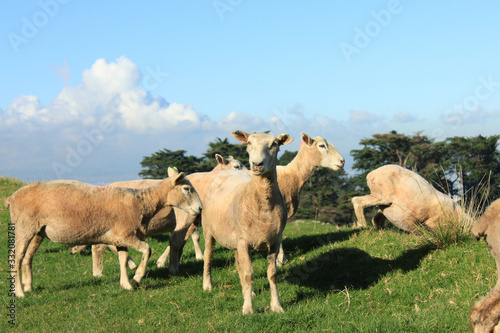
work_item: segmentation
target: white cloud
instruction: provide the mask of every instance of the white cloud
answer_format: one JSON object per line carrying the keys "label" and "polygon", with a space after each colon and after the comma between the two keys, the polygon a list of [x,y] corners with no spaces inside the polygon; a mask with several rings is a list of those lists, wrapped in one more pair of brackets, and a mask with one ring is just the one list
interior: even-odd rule
{"label": "white cloud", "polygon": [[351,110],[349,111],[350,115],[349,119],[353,124],[357,124],[370,123],[383,119],[381,117],[375,114],[366,111],[358,110]]}
{"label": "white cloud", "polygon": [[408,113],[397,112],[393,117],[393,121],[397,123],[403,123],[412,122],[416,121],[416,118],[412,115]]}

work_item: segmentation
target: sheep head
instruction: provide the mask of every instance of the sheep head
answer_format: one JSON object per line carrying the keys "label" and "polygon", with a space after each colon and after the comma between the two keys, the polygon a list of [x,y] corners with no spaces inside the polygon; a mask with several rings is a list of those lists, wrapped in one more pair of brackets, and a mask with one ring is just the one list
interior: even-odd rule
{"label": "sheep head", "polygon": [[301,146],[304,145],[308,148],[316,150],[315,156],[319,162],[319,166],[329,168],[335,171],[339,170],[343,167],[345,163],[345,159],[343,157],[333,145],[325,139],[319,136],[312,139],[308,134],[302,132],[302,141]]}
{"label": "sheep head", "polygon": [[196,191],[192,185],[182,172],[180,173],[174,168],[168,167],[168,173],[169,179],[173,188],[168,195],[168,204],[179,208],[184,210],[190,214],[195,216],[201,213],[202,205],[201,201]]}
{"label": "sheep head", "polygon": [[251,134],[240,131],[235,131],[231,134],[239,141],[247,144],[247,151],[249,155],[250,168],[253,174],[257,176],[263,175],[276,168],[278,151],[280,146],[291,143],[294,140],[287,134],[282,134],[275,136],[263,133]]}
{"label": "sheep head", "polygon": [[247,170],[247,168],[239,161],[233,158],[233,156],[229,156],[228,158],[225,158],[219,154],[215,154],[215,157],[218,163],[218,165],[215,170]]}

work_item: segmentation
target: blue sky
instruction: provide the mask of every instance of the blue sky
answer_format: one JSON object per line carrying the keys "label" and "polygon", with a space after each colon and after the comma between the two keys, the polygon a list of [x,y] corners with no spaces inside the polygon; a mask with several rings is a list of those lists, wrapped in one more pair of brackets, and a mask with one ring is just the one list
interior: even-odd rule
{"label": "blue sky", "polygon": [[232,130],[288,132],[297,140],[286,149],[297,150],[301,132],[325,137],[337,147],[347,160],[346,170],[351,168],[350,150],[358,148],[361,139],[392,130],[408,134],[420,131],[439,140],[450,136],[499,135],[500,115],[500,3],[493,1],[417,1],[247,1],[243,0],[175,1],[101,1],[41,0],[3,3],[0,13],[0,70],[3,84],[0,95],[0,176],[15,176],[29,181],[65,178],[100,183],[138,178],[141,158],[161,149],[182,149],[198,157],[216,137],[229,137]]}

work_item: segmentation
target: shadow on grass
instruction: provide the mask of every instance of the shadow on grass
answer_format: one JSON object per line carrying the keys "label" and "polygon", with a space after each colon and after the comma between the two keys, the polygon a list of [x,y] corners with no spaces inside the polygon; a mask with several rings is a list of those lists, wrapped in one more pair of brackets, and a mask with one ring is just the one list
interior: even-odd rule
{"label": "shadow on grass", "polygon": [[306,235],[289,239],[284,239],[282,243],[285,253],[288,257],[288,252],[292,253],[296,255],[300,255],[320,247],[324,246],[326,244],[331,244],[344,241],[361,232],[361,229],[352,229],[354,230],[330,232],[322,234],[312,235]]}
{"label": "shadow on grass", "polygon": [[425,245],[416,248],[407,250],[398,257],[392,260],[388,260],[370,256],[368,253],[357,248],[339,248],[328,252],[310,260],[305,261],[302,265],[288,269],[284,274],[284,280],[288,283],[306,286],[321,291],[343,290],[346,287],[357,290],[362,289],[367,289],[378,281],[382,277],[391,272],[400,270],[405,273],[417,269],[422,259],[426,257],[435,247],[429,245]]}

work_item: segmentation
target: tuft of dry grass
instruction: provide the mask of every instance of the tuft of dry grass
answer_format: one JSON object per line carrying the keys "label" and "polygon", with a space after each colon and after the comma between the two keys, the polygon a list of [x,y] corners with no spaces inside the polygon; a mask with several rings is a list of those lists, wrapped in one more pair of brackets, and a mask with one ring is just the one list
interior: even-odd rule
{"label": "tuft of dry grass", "polygon": [[438,248],[445,248],[452,244],[461,243],[470,238],[470,232],[475,222],[480,216],[487,205],[487,200],[490,189],[490,175],[487,179],[483,179],[478,186],[470,189],[466,192],[456,204],[456,208],[453,212],[442,210],[444,216],[437,221],[435,229],[429,229],[422,226],[418,227],[417,232],[421,235],[424,242],[432,244]]}

